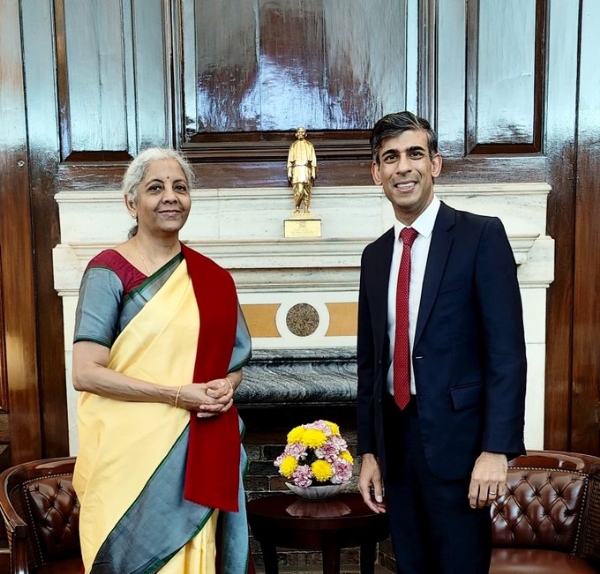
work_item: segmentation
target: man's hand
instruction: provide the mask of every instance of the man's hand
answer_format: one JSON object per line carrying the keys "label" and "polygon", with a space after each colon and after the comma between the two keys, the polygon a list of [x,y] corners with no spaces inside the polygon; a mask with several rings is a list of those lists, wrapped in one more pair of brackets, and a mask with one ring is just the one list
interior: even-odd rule
{"label": "man's hand", "polygon": [[490,505],[499,497],[504,495],[506,491],[507,467],[507,460],[505,455],[495,453],[483,452],[476,460],[472,473],[469,491],[469,501],[471,508],[479,508]]}
{"label": "man's hand", "polygon": [[376,513],[382,513],[387,510],[383,501],[383,491],[381,473],[377,460],[373,454],[364,454],[362,457],[360,474],[358,486],[364,501],[371,510]]}

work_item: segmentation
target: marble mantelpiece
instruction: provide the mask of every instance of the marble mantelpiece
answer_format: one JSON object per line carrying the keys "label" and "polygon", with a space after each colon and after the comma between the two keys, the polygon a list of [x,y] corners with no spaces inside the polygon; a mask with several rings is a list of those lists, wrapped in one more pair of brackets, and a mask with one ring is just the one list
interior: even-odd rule
{"label": "marble mantelpiece", "polygon": [[354,349],[282,349],[275,352],[270,350],[255,350],[250,364],[244,370],[244,381],[236,392],[236,403],[243,406],[288,405],[292,404],[311,405],[350,405],[355,402],[357,377],[356,368],[356,354]]}

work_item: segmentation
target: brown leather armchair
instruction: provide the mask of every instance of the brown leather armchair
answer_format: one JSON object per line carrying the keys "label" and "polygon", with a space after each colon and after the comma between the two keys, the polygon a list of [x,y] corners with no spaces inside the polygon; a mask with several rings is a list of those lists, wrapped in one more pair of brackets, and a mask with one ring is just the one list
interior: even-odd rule
{"label": "brown leather armchair", "polygon": [[11,574],[82,574],[79,539],[79,503],[71,482],[75,458],[69,457],[40,460],[24,463],[5,470],[0,476],[0,510],[6,527],[11,557]]}
{"label": "brown leather armchair", "polygon": [[493,550],[491,574],[591,574],[600,572],[600,458],[581,454],[556,451],[531,451],[511,462],[508,475],[508,492],[492,506],[493,531]]}

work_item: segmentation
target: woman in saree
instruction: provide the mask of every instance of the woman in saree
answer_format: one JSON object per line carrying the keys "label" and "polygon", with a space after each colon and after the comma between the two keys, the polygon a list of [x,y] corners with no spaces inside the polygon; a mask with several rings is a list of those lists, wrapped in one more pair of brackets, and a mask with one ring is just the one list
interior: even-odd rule
{"label": "woman in saree", "polygon": [[90,262],[82,280],[76,318],[73,352],[73,384],[80,393],[78,405],[79,448],[73,481],[81,503],[80,536],[85,572],[90,574],[177,573],[246,573],[250,565],[242,474],[247,461],[241,444],[242,425],[233,402],[233,393],[242,380],[242,369],[251,357],[250,337],[238,302],[234,282],[227,270],[179,242],[179,231],[186,222],[191,206],[190,190],[194,175],[189,165],[178,152],[153,147],[139,154],[130,164],[122,181],[126,208],[136,221],[128,240],[95,256]]}

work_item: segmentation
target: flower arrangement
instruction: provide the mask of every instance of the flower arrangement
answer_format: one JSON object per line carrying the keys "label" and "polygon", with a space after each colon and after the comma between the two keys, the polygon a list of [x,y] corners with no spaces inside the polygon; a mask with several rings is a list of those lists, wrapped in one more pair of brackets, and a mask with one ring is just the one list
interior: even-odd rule
{"label": "flower arrangement", "polygon": [[273,462],[279,469],[279,473],[291,481],[295,485],[303,488],[310,487],[314,482],[318,485],[343,485],[351,480],[353,469],[353,458],[348,449],[347,442],[341,435],[337,424],[324,420],[318,420],[312,423],[299,426],[294,428],[288,433],[286,446],[282,454]]}

